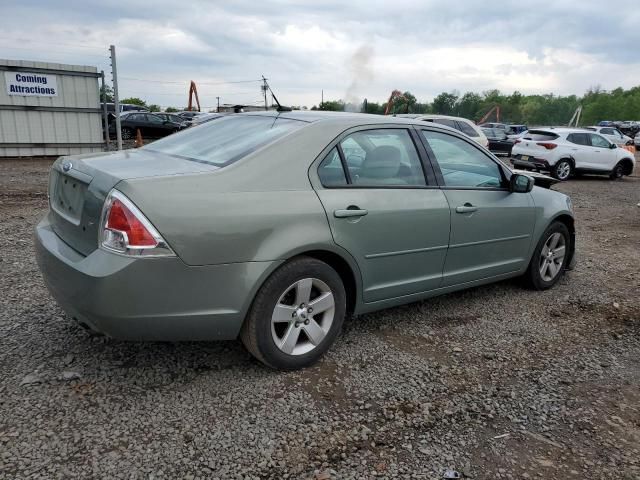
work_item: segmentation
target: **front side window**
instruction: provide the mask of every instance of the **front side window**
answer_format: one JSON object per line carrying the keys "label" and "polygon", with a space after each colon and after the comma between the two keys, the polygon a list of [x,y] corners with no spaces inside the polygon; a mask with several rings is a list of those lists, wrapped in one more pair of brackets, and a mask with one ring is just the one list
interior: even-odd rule
{"label": "front side window", "polygon": [[590,134],[591,139],[591,143],[593,147],[605,148],[609,148],[610,142],[600,135],[596,134]]}
{"label": "front side window", "polygon": [[224,117],[214,122],[205,123],[197,128],[187,129],[149,144],[143,148],[148,150],[206,163],[221,167],[230,164],[260,148],[308,124],[301,121],[278,117],[250,115]]}
{"label": "front side window", "polygon": [[163,119],[155,115],[151,115],[149,114],[147,115],[146,116],[148,121],[153,124],[161,124],[163,123]]}
{"label": "front side window", "polygon": [[405,187],[426,185],[423,169],[415,146],[408,131],[403,129],[376,129],[360,131],[351,134],[340,142],[340,147],[344,154],[346,167],[349,171],[350,182],[355,186],[368,187],[391,186]]}
{"label": "front side window", "polygon": [[503,177],[499,166],[481,151],[477,148],[460,138],[444,133],[422,130],[422,134],[430,147],[441,170],[445,186],[450,187],[483,188],[499,188],[503,186]]}
{"label": "front side window", "polygon": [[126,120],[134,122],[143,122],[146,120],[145,119],[143,114],[129,114],[126,118]]}

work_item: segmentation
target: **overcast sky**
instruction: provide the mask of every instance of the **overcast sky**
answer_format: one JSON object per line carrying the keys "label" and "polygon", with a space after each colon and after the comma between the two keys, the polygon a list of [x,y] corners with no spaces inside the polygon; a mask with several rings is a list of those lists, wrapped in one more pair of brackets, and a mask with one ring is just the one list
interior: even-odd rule
{"label": "overcast sky", "polygon": [[627,88],[640,84],[640,10],[636,0],[527,2],[517,1],[342,0],[310,1],[277,0],[187,1],[165,0],[143,1],[43,0],[0,1],[0,58],[37,60],[93,65],[108,72],[107,48],[111,43],[117,46],[121,96],[139,96],[151,103],[183,107],[186,103],[189,80],[196,80],[203,106],[215,107],[217,95],[222,103],[251,103],[261,101],[259,82],[225,83],[258,80],[264,73],[282,104],[311,106],[319,103],[322,88],[326,99],[385,101],[392,89],[409,90],[421,101],[432,100],[440,91],[480,91],[497,88],[505,92],[583,94],[589,87],[598,85],[607,90],[621,86]]}

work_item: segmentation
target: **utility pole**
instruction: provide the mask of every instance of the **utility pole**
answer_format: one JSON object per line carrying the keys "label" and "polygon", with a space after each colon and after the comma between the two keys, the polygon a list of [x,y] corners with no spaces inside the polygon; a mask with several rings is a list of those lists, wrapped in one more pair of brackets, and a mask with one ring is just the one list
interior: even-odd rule
{"label": "utility pole", "polygon": [[105,76],[104,71],[101,71],[101,88],[102,92],[101,99],[102,104],[103,124],[105,147],[106,151],[109,151],[109,133],[108,118],[106,102],[106,97]]}
{"label": "utility pole", "polygon": [[262,92],[263,90],[264,102],[264,106],[265,110],[268,110],[267,99],[267,91],[268,89],[267,80],[263,75],[262,77],[263,81],[263,85],[261,87]]}
{"label": "utility pole", "polygon": [[118,92],[117,73],[116,56],[115,45],[110,45],[110,52],[112,71],[113,93],[114,99],[115,113],[117,149],[122,151],[122,141],[119,96]]}
{"label": "utility pole", "polygon": [[220,99],[220,97],[218,96],[216,97],[217,101],[217,108],[216,112],[219,113]]}

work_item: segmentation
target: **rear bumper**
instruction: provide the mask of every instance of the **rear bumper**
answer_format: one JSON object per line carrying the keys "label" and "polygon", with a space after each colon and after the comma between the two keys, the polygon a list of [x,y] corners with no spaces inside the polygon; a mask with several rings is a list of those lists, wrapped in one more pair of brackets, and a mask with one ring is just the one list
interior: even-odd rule
{"label": "rear bumper", "polygon": [[187,266],[178,257],[134,259],[109,253],[98,249],[85,257],[71,248],[51,229],[49,222],[45,217],[36,228],[36,257],[45,282],[51,294],[66,313],[77,321],[96,331],[117,339],[167,341],[194,340],[223,340],[236,338],[256,290],[274,266],[274,262],[253,262],[203,266]]}
{"label": "rear bumper", "polygon": [[546,160],[530,157],[526,160],[522,160],[521,155],[514,155],[511,160],[513,165],[517,168],[536,170],[544,170],[549,171],[551,168]]}

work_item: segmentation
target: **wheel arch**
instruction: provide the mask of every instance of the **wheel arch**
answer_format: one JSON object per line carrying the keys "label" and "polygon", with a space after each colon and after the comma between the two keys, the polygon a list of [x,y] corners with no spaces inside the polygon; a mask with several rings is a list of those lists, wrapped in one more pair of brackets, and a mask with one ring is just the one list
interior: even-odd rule
{"label": "wheel arch", "polygon": [[631,174],[633,171],[634,165],[633,161],[629,158],[627,157],[623,157],[618,163],[622,164],[623,168],[624,168],[623,173],[623,174],[627,176]]}
{"label": "wheel arch", "polygon": [[562,213],[552,218],[545,229],[554,222],[558,222],[562,223],[566,226],[569,231],[570,235],[570,244],[569,259],[566,265],[571,265],[574,258],[576,245],[575,230],[575,221],[574,217],[566,213]]}

